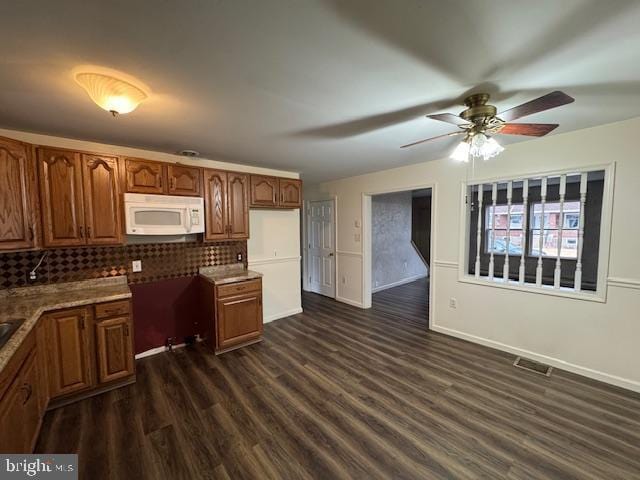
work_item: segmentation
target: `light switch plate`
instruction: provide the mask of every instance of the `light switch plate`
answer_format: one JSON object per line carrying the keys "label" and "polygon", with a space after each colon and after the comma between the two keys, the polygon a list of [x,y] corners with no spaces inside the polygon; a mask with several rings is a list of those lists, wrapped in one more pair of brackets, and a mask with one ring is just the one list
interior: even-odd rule
{"label": "light switch plate", "polygon": [[133,261],[132,262],[132,272],[136,273],[142,271],[142,264],[141,260],[135,260]]}

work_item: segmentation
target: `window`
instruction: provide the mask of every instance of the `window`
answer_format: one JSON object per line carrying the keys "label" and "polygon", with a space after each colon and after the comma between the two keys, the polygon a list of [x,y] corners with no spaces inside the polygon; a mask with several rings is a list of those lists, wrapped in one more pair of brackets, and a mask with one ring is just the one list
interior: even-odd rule
{"label": "window", "polygon": [[[486,253],[490,253],[492,248],[495,254],[505,254],[508,249],[509,255],[521,256],[524,246],[524,236],[522,231],[523,221],[523,204],[511,205],[511,217],[509,218],[508,205],[496,205],[495,210],[495,226],[493,216],[493,207],[487,208],[485,218],[485,249]],[[509,234],[509,240],[507,243],[507,234]],[[507,230],[507,224],[511,225]]]}
{"label": "window", "polygon": [[544,288],[546,292],[559,293],[593,291],[598,293],[597,300],[602,300],[606,283],[606,259],[609,246],[608,238],[600,236],[611,226],[601,224],[610,221],[609,211],[612,199],[612,184],[608,167],[581,172],[556,173],[552,175],[467,184],[466,197],[467,221],[463,247],[467,249],[461,281],[484,282],[517,288],[534,289]]}
{"label": "window", "polygon": [[[549,257],[558,258],[558,245],[561,238],[560,258],[577,260],[577,241],[579,229],[580,201],[565,201],[561,211],[560,202],[549,202],[544,205],[544,229],[542,229],[542,243],[541,239],[541,222],[542,204],[538,202],[532,204],[530,215],[532,226],[530,230],[529,255],[536,257],[542,252],[542,257]],[[560,225],[562,225],[562,232],[560,232]],[[562,214],[562,222],[560,219]]]}

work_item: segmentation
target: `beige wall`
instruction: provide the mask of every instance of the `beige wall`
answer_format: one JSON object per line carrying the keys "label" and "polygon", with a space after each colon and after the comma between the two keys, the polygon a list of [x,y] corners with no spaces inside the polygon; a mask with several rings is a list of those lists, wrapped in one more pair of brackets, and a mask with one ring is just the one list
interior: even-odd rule
{"label": "beige wall", "polygon": [[[338,197],[338,298],[350,303],[363,305],[363,266],[361,236],[356,220],[362,224],[362,194],[395,189],[409,189],[428,184],[435,184],[432,267],[432,329],[540,360],[581,374],[640,391],[640,257],[637,253],[640,236],[640,223],[637,208],[640,185],[640,162],[637,137],[640,130],[640,118],[622,122],[510,145],[499,157],[476,165],[475,179],[502,177],[614,162],[616,169],[607,302],[603,303],[509,290],[488,286],[458,282],[460,239],[461,184],[468,176],[467,166],[445,159],[305,187],[305,200]],[[457,298],[457,309],[449,308],[450,297]]]}
{"label": "beige wall", "polygon": [[[265,322],[293,314],[301,311],[300,281],[300,243],[299,210],[283,210],[279,211],[267,210],[252,210],[250,214],[250,238],[247,245],[249,268],[263,273],[263,313]],[[173,154],[44,135],[0,129],[0,136],[16,139],[35,144],[82,150],[115,155],[123,155],[168,162],[176,162],[204,167],[265,174],[291,178],[300,178],[298,173],[242,165],[216,160],[187,158]]]}

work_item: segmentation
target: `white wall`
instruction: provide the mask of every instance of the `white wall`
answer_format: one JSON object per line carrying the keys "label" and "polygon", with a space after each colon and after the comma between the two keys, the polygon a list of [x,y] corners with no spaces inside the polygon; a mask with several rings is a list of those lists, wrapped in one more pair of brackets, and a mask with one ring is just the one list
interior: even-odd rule
{"label": "white wall", "polygon": [[[481,179],[548,171],[581,166],[616,162],[616,168],[607,302],[602,303],[509,290],[458,282],[458,271],[460,236],[461,184],[467,177],[467,167],[448,158],[305,187],[306,200],[338,196],[338,250],[349,253],[348,258],[339,257],[338,278],[347,280],[338,283],[339,296],[354,304],[363,304],[362,287],[363,264],[359,230],[355,226],[355,220],[362,222],[362,193],[410,188],[434,182],[434,241],[430,276],[433,287],[431,329],[446,333],[540,360],[585,375],[635,390],[640,391],[640,259],[637,252],[640,236],[637,206],[640,189],[640,163],[637,138],[640,130],[640,117],[622,122],[510,145],[499,157],[476,165],[475,179]],[[451,296],[457,299],[457,310],[448,307]]]}
{"label": "white wall", "polygon": [[412,191],[393,193],[373,196],[372,203],[372,283],[374,292],[412,281],[427,276],[428,272],[424,263],[412,245]]}
{"label": "white wall", "polygon": [[301,300],[300,242],[299,238],[300,226],[300,211],[296,210],[250,210],[250,238],[248,242],[248,267],[263,274],[263,316],[265,322],[302,312]]}

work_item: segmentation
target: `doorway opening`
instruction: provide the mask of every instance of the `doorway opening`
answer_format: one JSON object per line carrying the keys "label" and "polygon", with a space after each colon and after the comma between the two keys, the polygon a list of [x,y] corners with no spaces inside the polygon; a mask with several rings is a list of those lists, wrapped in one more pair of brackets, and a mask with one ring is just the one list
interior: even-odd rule
{"label": "doorway opening", "polygon": [[426,186],[409,190],[370,193],[363,196],[363,246],[364,262],[363,301],[365,308],[371,307],[390,321],[410,323],[425,329],[429,327],[430,319],[429,310],[430,304],[431,278],[433,195],[434,187]]}
{"label": "doorway opening", "polygon": [[307,204],[305,225],[306,231],[306,262],[307,272],[305,272],[307,286],[306,290],[332,298],[336,298],[336,220],[336,198],[328,200],[311,201]]}

